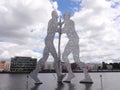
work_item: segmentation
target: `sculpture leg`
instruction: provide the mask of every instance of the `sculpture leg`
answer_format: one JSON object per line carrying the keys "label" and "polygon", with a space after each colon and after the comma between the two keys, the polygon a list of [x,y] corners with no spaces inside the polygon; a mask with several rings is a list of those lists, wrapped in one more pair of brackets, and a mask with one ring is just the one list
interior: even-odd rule
{"label": "sculpture leg", "polygon": [[91,78],[86,67],[85,68],[85,64],[82,62],[77,62],[77,63],[81,69],[82,69],[85,76],[85,79],[90,80],[91,80]]}
{"label": "sculpture leg", "polygon": [[76,50],[74,47],[73,56],[73,57],[75,61],[81,69],[82,69],[85,76],[85,79],[81,81],[83,82],[90,83],[92,83],[92,80],[88,72],[87,68],[86,68],[84,63],[80,61],[79,56],[79,49],[77,48]]}
{"label": "sculpture leg", "polygon": [[58,79],[57,77],[58,84],[60,81],[60,84],[65,76],[65,74],[62,74],[61,69],[59,65],[60,65],[60,62],[56,60],[54,62],[54,67],[57,74]]}
{"label": "sculpture leg", "polygon": [[42,82],[40,82],[40,81],[37,75],[38,75],[39,71],[41,71],[41,66],[42,68],[44,61],[43,63],[43,59],[40,59],[36,66],[36,68],[30,73],[30,77],[36,82],[34,83],[38,83],[42,84]]}
{"label": "sculpture leg", "polygon": [[37,83],[40,84],[38,83],[42,84],[42,82],[40,82],[39,78],[37,76],[39,72],[40,70],[41,72],[41,67],[43,66],[47,59],[49,55],[49,51],[45,49],[43,53],[43,56],[38,62],[35,69],[30,73],[31,78],[36,82],[37,85]]}
{"label": "sculpture leg", "polygon": [[84,83],[93,83],[93,82],[88,72],[87,68],[86,68],[84,63],[83,62],[79,62],[78,64],[81,69],[82,69],[85,76],[85,77],[86,78],[79,82]]}
{"label": "sculpture leg", "polygon": [[66,47],[63,53],[62,58],[64,61],[66,65],[68,71],[68,75],[67,79],[63,82],[66,82],[70,83],[71,81],[75,76],[72,71],[70,61],[69,63],[68,56],[70,53],[71,52],[69,48]]}
{"label": "sculpture leg", "polygon": [[62,75],[61,65],[60,67],[61,64],[60,63],[59,57],[58,59],[57,54],[55,48],[54,47],[50,49],[52,50],[51,53],[54,58],[54,67],[57,74],[58,80],[58,82],[62,82],[62,78],[63,79],[65,75]]}

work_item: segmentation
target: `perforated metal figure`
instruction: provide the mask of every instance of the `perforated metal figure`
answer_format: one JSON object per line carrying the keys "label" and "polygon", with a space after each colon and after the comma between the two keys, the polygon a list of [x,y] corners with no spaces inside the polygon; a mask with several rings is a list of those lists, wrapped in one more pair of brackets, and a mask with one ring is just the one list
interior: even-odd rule
{"label": "perforated metal figure", "polygon": [[58,82],[61,82],[64,76],[64,75],[61,74],[61,71],[59,67],[60,63],[59,65],[59,60],[55,47],[53,43],[54,37],[56,32],[58,32],[59,28],[58,27],[59,23],[58,22],[58,15],[56,11],[53,11],[52,14],[52,19],[49,20],[48,25],[47,31],[47,35],[45,39],[45,48],[44,49],[42,58],[39,60],[37,65],[35,69],[36,70],[32,70],[34,71],[30,73],[30,76],[35,80],[36,84],[42,84],[42,83],[37,76],[39,72],[41,69],[41,68],[44,64],[48,58],[49,56],[49,54],[50,52],[54,59],[54,67],[57,74],[58,80]]}
{"label": "perforated metal figure", "polygon": [[79,54],[79,37],[76,32],[75,30],[75,26],[74,23],[70,18],[70,13],[65,13],[64,16],[64,26],[62,30],[62,33],[66,33],[67,36],[69,40],[68,41],[67,45],[65,47],[64,51],[62,55],[62,58],[66,65],[68,72],[68,76],[66,80],[63,82],[67,82],[70,83],[70,82],[75,76],[72,71],[71,68],[71,67],[68,57],[71,52],[75,61],[78,65],[83,71],[85,76],[85,80],[84,78],[83,82],[89,82],[87,83],[91,82],[90,83],[92,82],[91,76],[90,78],[90,75],[89,75],[84,63],[80,61]]}

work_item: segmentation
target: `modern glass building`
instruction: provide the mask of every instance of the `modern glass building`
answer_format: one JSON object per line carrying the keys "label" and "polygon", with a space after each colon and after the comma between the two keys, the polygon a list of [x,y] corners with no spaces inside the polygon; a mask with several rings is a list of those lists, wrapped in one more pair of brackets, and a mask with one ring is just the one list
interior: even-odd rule
{"label": "modern glass building", "polygon": [[16,56],[18,57],[11,58],[11,64],[10,71],[13,72],[31,72],[34,68],[35,70],[36,62],[37,64],[37,59],[36,58],[26,57],[20,57]]}

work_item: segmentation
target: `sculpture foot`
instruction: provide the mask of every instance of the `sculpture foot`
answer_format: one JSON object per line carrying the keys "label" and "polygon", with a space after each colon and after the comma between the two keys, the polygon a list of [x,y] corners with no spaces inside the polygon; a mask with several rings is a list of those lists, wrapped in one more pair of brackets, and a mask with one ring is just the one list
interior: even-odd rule
{"label": "sculpture foot", "polygon": [[63,78],[67,75],[65,74],[64,74],[58,77],[58,83],[62,83]]}
{"label": "sculpture foot", "polygon": [[36,76],[38,75],[33,72],[32,71],[29,75],[36,83],[40,83],[40,81],[38,77]]}
{"label": "sculpture foot", "polygon": [[67,78],[64,82],[69,83],[71,83],[71,80],[76,76],[73,74],[69,74]]}
{"label": "sculpture foot", "polygon": [[41,82],[35,82],[37,83],[33,83],[36,85],[44,84]]}
{"label": "sculpture foot", "polygon": [[57,80],[58,84],[62,84],[62,81],[58,81]]}
{"label": "sculpture foot", "polygon": [[84,79],[80,81],[80,83],[87,84],[93,84],[93,83],[92,79]]}
{"label": "sculpture foot", "polygon": [[71,81],[62,81],[66,83],[71,83]]}

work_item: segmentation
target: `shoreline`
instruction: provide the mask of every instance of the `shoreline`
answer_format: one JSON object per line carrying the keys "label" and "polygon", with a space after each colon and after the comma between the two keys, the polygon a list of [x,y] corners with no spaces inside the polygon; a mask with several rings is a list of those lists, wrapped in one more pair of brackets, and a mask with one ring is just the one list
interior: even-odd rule
{"label": "shoreline", "polygon": [[[91,73],[102,73],[100,72],[105,73],[107,73],[111,72],[109,73],[114,72],[120,72],[120,70],[94,70],[90,71],[87,72]],[[7,72],[3,71],[5,72],[0,72],[0,74],[4,73],[3,74],[5,73],[16,74],[29,74],[31,72]],[[42,72],[38,72],[41,73],[57,73],[54,71],[40,71]],[[73,71],[73,73],[83,73],[83,71]],[[67,71],[63,71],[62,73],[69,73]]]}

